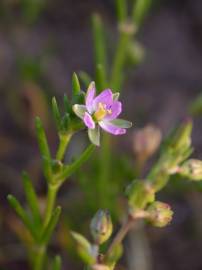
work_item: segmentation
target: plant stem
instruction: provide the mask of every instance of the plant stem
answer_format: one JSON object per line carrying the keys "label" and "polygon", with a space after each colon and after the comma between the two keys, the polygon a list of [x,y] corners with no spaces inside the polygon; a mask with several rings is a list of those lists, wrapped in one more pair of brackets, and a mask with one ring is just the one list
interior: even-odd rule
{"label": "plant stem", "polygon": [[120,229],[110,245],[107,251],[106,255],[110,254],[115,246],[121,243],[128,232],[134,225],[136,220],[129,216],[128,215],[127,221],[122,225],[121,229]]}
{"label": "plant stem", "polygon": [[[108,198],[109,197],[107,192],[108,192],[107,184],[105,184],[109,181],[110,167],[110,156],[111,158],[110,150],[111,146],[110,145],[110,139],[109,135],[105,133],[104,135],[103,133],[103,140],[102,147],[100,151],[100,165],[99,167],[100,169],[97,181],[96,180],[96,184],[98,195],[98,201],[99,205],[97,205],[101,208],[104,208],[109,207],[109,203]],[[105,194],[105,198],[103,198],[103,194]]]}
{"label": "plant stem", "polygon": [[[43,232],[50,220],[51,216],[53,212],[54,207],[57,194],[59,187],[59,185],[57,185],[49,184],[48,188],[47,203],[44,221],[41,234]],[[38,246],[37,247],[35,253],[34,261],[34,265],[33,270],[43,270],[47,247],[48,244],[46,243]]]}
{"label": "plant stem", "polygon": [[58,149],[56,155],[56,159],[62,161],[64,157],[66,149],[71,139],[72,135],[72,133],[68,133],[70,134],[61,135],[60,137],[60,141]]}
{"label": "plant stem", "polygon": [[94,150],[96,145],[90,144],[78,158],[72,164],[68,165],[65,166],[62,173],[58,176],[60,180],[61,179],[62,179],[62,183],[73,173],[88,159]]}
{"label": "plant stem", "polygon": [[46,246],[45,246],[41,245],[43,246],[38,246],[36,251],[35,252],[34,265],[33,270],[43,270],[44,266],[44,264],[46,253]]}
{"label": "plant stem", "polygon": [[47,203],[46,208],[44,222],[44,226],[42,227],[46,227],[46,226],[48,223],[52,214],[55,204],[55,202],[58,190],[60,186],[60,185],[56,184],[58,185],[49,184],[48,187]]}
{"label": "plant stem", "polygon": [[[62,178],[58,178],[57,180],[57,184],[50,183],[48,184],[47,201],[44,220],[43,222],[42,229],[40,233],[42,235],[48,224],[52,216],[58,191],[61,185],[64,181],[59,180]],[[44,268],[44,262],[45,260],[48,243],[42,243],[41,245],[37,246],[37,248],[34,252],[34,261],[33,270],[43,270]],[[84,161],[86,161],[94,149],[94,145],[90,145],[81,155],[81,157],[77,159],[74,163],[69,166],[68,167],[68,173],[65,174],[66,178],[70,176]],[[59,148],[61,148],[60,152],[58,149],[59,154],[58,155],[61,159],[68,143],[71,138],[71,136],[67,139],[69,140],[61,141]]]}
{"label": "plant stem", "polygon": [[118,44],[115,55],[112,69],[111,78],[111,86],[114,92],[115,91],[120,91],[121,86],[123,78],[122,69],[123,69],[126,56],[126,54],[127,46],[131,36],[131,34],[127,32],[121,31],[121,33],[119,39]]}

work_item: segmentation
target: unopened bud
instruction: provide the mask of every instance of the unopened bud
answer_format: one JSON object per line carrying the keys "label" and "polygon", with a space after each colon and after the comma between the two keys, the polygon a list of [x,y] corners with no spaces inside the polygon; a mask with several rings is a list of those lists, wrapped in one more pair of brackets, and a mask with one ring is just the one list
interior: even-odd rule
{"label": "unopened bud", "polygon": [[135,132],[133,138],[133,149],[135,154],[139,157],[146,160],[154,154],[158,148],[161,142],[162,135],[160,129],[159,129],[153,125],[147,125],[147,126]]}
{"label": "unopened bud", "polygon": [[197,181],[202,180],[202,161],[200,160],[194,159],[190,159],[183,163],[182,165],[179,169],[179,173],[188,178],[192,180],[193,180]]}
{"label": "unopened bud", "polygon": [[155,201],[147,208],[147,212],[149,215],[149,217],[147,219],[153,226],[158,227],[164,227],[170,223],[172,219],[173,213],[173,212],[168,204],[157,201]]}
{"label": "unopened bud", "polygon": [[128,196],[129,207],[130,206],[132,211],[138,209],[138,210],[143,209],[145,208],[147,204],[153,202],[155,197],[154,188],[153,190],[152,184],[143,180],[135,180],[127,187],[126,191],[126,195]]}
{"label": "unopened bud", "polygon": [[112,233],[112,231],[113,227],[110,215],[108,211],[109,210],[99,210],[95,215],[92,220],[90,226],[91,232],[94,239],[95,243],[100,245],[101,244],[108,240]]}

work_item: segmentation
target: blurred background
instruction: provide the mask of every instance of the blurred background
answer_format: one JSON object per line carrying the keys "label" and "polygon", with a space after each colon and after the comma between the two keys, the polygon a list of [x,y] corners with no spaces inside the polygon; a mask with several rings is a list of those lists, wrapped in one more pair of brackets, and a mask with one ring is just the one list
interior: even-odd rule
{"label": "blurred background", "polygon": [[[40,116],[46,129],[52,152],[56,150],[58,139],[51,119],[50,102],[53,95],[61,101],[64,93],[70,94],[72,73],[83,70],[94,76],[92,35],[90,22],[92,13],[98,12],[102,17],[110,37],[109,51],[116,41],[116,18],[113,0],[61,0],[55,1],[41,0],[0,0],[0,93],[1,97],[0,116],[0,252],[0,269],[23,270],[28,268],[23,241],[26,247],[26,236],[20,223],[6,201],[7,193],[14,193],[23,204],[24,200],[21,176],[21,170],[26,169],[31,175],[39,195],[42,209],[44,205],[45,184],[42,178],[40,159],[34,129],[34,119],[36,115]],[[124,106],[124,118],[129,119],[134,123],[134,129],[120,139],[116,139],[115,148],[127,155],[127,162],[131,165],[126,177],[131,175],[130,171],[135,163],[135,152],[132,146],[135,132],[149,124],[156,125],[164,137],[182,119],[191,114],[194,120],[193,145],[195,149],[195,157],[202,159],[202,99],[200,95],[202,88],[202,0],[154,0],[150,10],[137,36],[138,40],[144,48],[144,60],[129,71],[122,95]],[[172,224],[164,229],[147,228],[126,245],[126,253],[135,250],[136,260],[139,264],[139,268],[130,266],[130,270],[169,270],[202,270],[202,185],[174,180],[159,195],[160,199],[170,203],[175,213]],[[90,215],[97,209],[87,207],[82,214],[77,201],[84,202],[85,198],[77,181],[70,181],[62,187],[58,200],[64,209],[62,218],[50,248],[50,254],[57,252],[62,254],[64,269],[83,269],[77,258],[68,233],[69,229],[88,232],[88,218],[80,225],[81,217]],[[77,152],[84,146],[85,138],[77,136],[70,147],[69,154]],[[127,259],[127,253],[118,269],[124,269]],[[127,178],[123,188],[131,179]],[[85,167],[86,173],[91,162]],[[127,265],[134,265],[131,261]]]}

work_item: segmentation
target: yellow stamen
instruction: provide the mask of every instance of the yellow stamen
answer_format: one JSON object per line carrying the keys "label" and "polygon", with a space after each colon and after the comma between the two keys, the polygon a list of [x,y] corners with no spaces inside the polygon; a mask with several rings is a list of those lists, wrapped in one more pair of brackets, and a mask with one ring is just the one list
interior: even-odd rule
{"label": "yellow stamen", "polygon": [[110,110],[106,110],[105,107],[105,105],[101,103],[98,104],[98,109],[94,114],[94,118],[98,121],[102,120]]}

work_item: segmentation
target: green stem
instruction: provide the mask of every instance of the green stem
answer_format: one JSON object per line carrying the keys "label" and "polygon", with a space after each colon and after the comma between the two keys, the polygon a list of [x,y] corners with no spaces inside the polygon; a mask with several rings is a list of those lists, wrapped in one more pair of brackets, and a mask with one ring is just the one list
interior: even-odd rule
{"label": "green stem", "polygon": [[58,185],[49,184],[48,188],[47,203],[46,208],[44,222],[44,226],[42,227],[46,227],[46,226],[50,220],[55,204],[55,202],[58,190],[60,186],[60,185],[56,184]]}
{"label": "green stem", "polygon": [[76,161],[69,165],[66,165],[63,170],[63,172],[57,177],[60,179],[62,179],[62,183],[72,174],[88,159],[94,150],[95,149],[95,145],[91,144],[92,145],[89,145]]}
{"label": "green stem", "polygon": [[134,226],[136,220],[131,218],[130,216],[129,216],[125,224],[122,225],[121,229],[120,229],[110,245],[108,249],[106,254],[107,256],[113,251],[114,247],[120,244],[123,240],[127,234],[130,229]]}
{"label": "green stem", "polygon": [[[50,220],[51,216],[53,212],[54,207],[57,194],[59,187],[59,185],[55,185],[49,184],[48,188],[47,203],[46,208],[44,221],[42,231],[41,233],[40,231],[41,235],[43,231],[46,227]],[[47,247],[48,243],[42,243],[41,245],[37,246],[36,250],[34,253],[34,265],[33,270],[42,270],[44,269],[44,265],[46,254]]]}
{"label": "green stem", "polygon": [[[108,207],[108,197],[110,196],[107,196],[106,192],[110,192],[109,191],[107,183],[109,179],[110,169],[110,156],[111,158],[110,149],[110,137],[108,134],[104,133],[103,135],[103,139],[102,146],[100,154],[100,169],[97,181],[96,181],[98,201],[99,203],[99,207],[102,208]],[[105,194],[104,198],[103,195],[103,194]]]}
{"label": "green stem", "polygon": [[131,36],[131,34],[127,32],[121,31],[117,49],[115,54],[114,61],[112,69],[111,80],[111,86],[114,91],[120,91],[121,84],[123,79],[122,70],[124,66],[126,55],[127,46]]}
{"label": "green stem", "polygon": [[44,263],[46,255],[46,246],[38,246],[36,249],[35,253],[34,264],[33,270],[43,270],[44,268]]}
{"label": "green stem", "polygon": [[57,153],[56,154],[56,159],[62,161],[64,157],[66,149],[71,139],[72,135],[72,133],[68,133],[70,134],[61,135],[60,138],[60,142]]}

